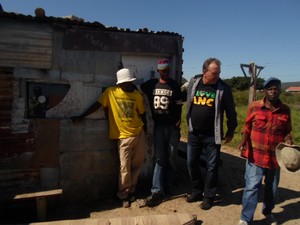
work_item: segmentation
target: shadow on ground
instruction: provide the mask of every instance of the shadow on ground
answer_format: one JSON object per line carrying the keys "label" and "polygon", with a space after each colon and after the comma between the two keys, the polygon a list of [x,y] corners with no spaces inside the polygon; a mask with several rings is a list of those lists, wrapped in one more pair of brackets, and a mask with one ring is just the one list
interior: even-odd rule
{"label": "shadow on ground", "polygon": [[[218,206],[225,207],[231,205],[241,205],[241,201],[244,184],[244,175],[245,161],[244,159],[222,151],[221,156],[221,165],[219,175],[219,192],[216,203]],[[99,200],[89,205],[83,205],[79,204],[75,205],[63,205],[58,201],[49,201],[48,214],[47,221],[79,219],[89,218],[91,212],[97,212],[105,210],[109,210],[121,207],[121,202],[116,198],[114,199],[107,199]],[[0,216],[1,220],[0,224],[28,223],[35,222],[35,203],[30,201],[24,201],[9,205],[1,205],[0,210]],[[178,170],[176,176],[176,180],[170,197],[182,196],[190,192],[191,186],[186,165],[185,154],[181,152],[178,162]],[[291,220],[296,220],[300,218],[299,212],[300,202],[292,203],[282,206],[282,211],[275,215],[282,219],[281,223]],[[279,188],[279,195],[278,204],[290,200],[300,198],[300,193],[286,188]],[[137,190],[137,199],[144,199],[150,194],[151,184],[151,180],[146,181],[140,181]],[[259,220],[252,223],[254,225],[266,224],[264,220]],[[202,224],[202,221],[198,220],[197,224]],[[261,194],[261,201],[263,194]]]}

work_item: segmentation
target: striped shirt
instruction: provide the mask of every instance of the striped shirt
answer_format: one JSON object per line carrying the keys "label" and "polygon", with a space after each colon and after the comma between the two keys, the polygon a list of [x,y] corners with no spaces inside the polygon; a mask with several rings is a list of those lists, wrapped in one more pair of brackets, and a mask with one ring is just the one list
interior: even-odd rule
{"label": "striped shirt", "polygon": [[276,159],[275,150],[276,146],[281,142],[284,142],[284,138],[289,135],[292,129],[291,122],[291,115],[290,108],[286,105],[280,102],[279,107],[272,111],[265,106],[264,102],[265,98],[264,99],[257,101],[252,102],[249,106],[248,110],[248,114],[243,128],[243,132],[247,132],[250,136],[250,144],[248,141],[246,151],[241,154],[245,157],[251,162],[260,167],[273,169],[279,167],[278,163]]}

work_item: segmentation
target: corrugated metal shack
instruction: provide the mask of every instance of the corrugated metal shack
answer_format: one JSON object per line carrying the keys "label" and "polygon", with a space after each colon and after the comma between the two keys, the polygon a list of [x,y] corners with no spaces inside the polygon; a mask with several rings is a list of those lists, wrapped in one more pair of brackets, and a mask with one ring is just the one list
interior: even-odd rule
{"label": "corrugated metal shack", "polygon": [[[116,79],[115,73],[120,68],[124,66],[132,69],[137,77],[137,84],[147,80],[154,76],[158,76],[156,69],[157,60],[163,57],[171,59],[173,77],[180,82],[182,74],[182,67],[183,37],[177,33],[165,32],[155,32],[144,29],[134,31],[112,27],[106,27],[98,22],[91,23],[75,17],[61,18],[42,15],[30,16],[7,12],[0,12],[0,171],[0,188],[11,188],[23,186],[31,187],[38,183],[47,188],[61,187],[63,191],[62,200],[67,203],[92,201],[115,195],[117,190],[118,162],[115,142],[108,140],[108,124],[102,111],[95,113],[87,118],[81,123],[73,124],[69,117],[78,115],[97,99],[104,89],[109,86],[115,85]],[[150,136],[145,165],[140,179],[147,178],[152,171],[151,154],[152,145]],[[151,130],[151,122],[147,130]]]}

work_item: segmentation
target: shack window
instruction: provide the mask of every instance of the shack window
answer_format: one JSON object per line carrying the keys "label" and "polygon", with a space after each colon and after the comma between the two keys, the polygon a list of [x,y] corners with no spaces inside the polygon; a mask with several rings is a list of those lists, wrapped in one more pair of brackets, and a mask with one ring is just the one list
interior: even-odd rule
{"label": "shack window", "polygon": [[65,97],[68,92],[70,88],[70,84],[62,84],[46,83],[32,82],[28,82],[27,85],[27,116],[30,118],[45,118],[46,116],[47,111],[55,106]]}

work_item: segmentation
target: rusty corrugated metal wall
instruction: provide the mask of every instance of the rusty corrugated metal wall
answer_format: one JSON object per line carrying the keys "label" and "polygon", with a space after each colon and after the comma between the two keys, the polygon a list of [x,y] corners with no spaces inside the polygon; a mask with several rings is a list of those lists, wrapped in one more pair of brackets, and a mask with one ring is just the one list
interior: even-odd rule
{"label": "rusty corrugated metal wall", "polygon": [[29,126],[24,130],[21,125],[18,129],[13,128],[12,123],[13,123],[12,119],[13,103],[15,97],[14,87],[14,83],[13,70],[9,68],[0,68],[0,162],[1,168],[18,168],[22,168],[27,167],[26,164],[18,161],[15,165],[13,162],[19,157],[27,152],[33,152],[35,148],[35,134],[31,128],[31,126]]}
{"label": "rusty corrugated metal wall", "polygon": [[13,100],[13,74],[12,69],[7,68],[4,68],[0,69],[0,130],[5,129],[5,127],[10,127],[11,121],[12,104]]}
{"label": "rusty corrugated metal wall", "polygon": [[49,26],[38,24],[33,25],[28,23],[15,23],[11,21],[5,22],[0,23],[1,36],[0,34],[0,66],[11,67],[25,67],[34,68],[47,69],[51,68],[52,62],[52,31],[49,30]]}

